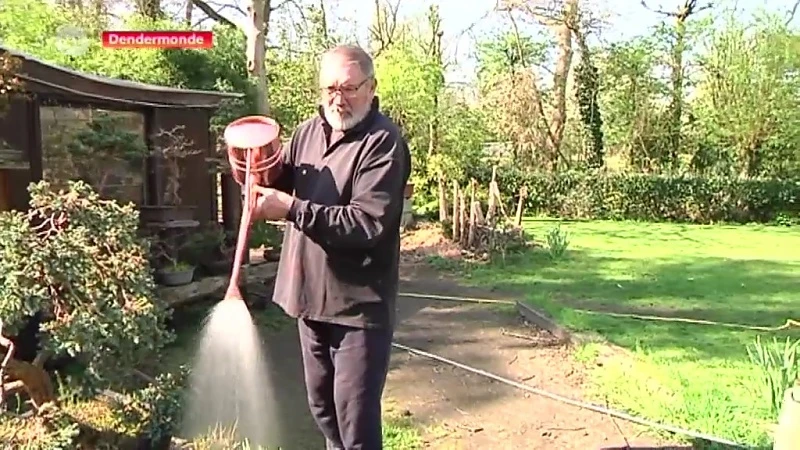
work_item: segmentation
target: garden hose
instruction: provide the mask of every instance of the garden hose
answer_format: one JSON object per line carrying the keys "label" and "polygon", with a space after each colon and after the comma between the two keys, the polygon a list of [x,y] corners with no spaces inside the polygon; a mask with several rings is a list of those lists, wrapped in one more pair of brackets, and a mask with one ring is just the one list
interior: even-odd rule
{"label": "garden hose", "polygon": [[[716,326],[755,331],[763,331],[774,332],[781,331],[793,328],[800,328],[800,321],[793,319],[787,319],[783,325],[777,326],[762,326],[722,322],[709,320],[662,316],[633,314],[634,313],[619,313],[569,308],[579,313],[590,315],[604,316],[642,320],[686,323],[691,324]],[[508,300],[490,299],[455,296],[446,296],[430,294],[408,293],[402,292],[397,295],[404,297],[444,301],[467,303],[516,305],[515,301]]]}
{"label": "garden hose", "polygon": [[731,447],[746,449],[752,448],[747,446],[722,438],[653,421],[586,402],[576,400],[540,389],[512,380],[500,376],[441,356],[393,342],[392,346],[398,349],[406,351],[412,354],[428,358],[488,378],[525,391],[573,406],[617,418],[648,427],[695,438],[701,440],[725,445]]}

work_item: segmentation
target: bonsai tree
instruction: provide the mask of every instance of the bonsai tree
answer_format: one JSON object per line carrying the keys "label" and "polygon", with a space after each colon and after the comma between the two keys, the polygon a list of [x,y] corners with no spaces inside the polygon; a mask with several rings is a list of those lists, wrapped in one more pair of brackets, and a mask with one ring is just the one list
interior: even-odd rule
{"label": "bonsai tree", "polygon": [[190,283],[194,278],[195,265],[191,264],[189,259],[185,257],[185,250],[190,243],[179,234],[169,236],[156,241],[153,253],[158,268],[156,273],[160,280],[161,284],[169,286],[176,286]]}
{"label": "bonsai tree", "polygon": [[147,154],[147,147],[139,134],[126,130],[122,118],[112,116],[106,113],[99,113],[66,146],[65,151],[55,152],[56,158],[68,160],[59,162],[74,166],[79,177],[88,182],[104,197],[110,194],[107,190],[110,184],[125,184],[132,180],[141,180],[145,170],[144,161]]}
{"label": "bonsai tree", "polygon": [[177,126],[171,130],[162,130],[154,136],[157,143],[153,151],[154,155],[158,157],[163,161],[166,173],[166,183],[163,201],[165,205],[177,206],[181,205],[182,201],[180,197],[180,185],[182,173],[182,163],[184,159],[190,156],[203,153],[195,147],[193,142],[185,137],[183,126]]}
{"label": "bonsai tree", "polygon": [[[166,326],[167,310],[156,294],[148,258],[148,243],[137,235],[138,213],[132,204],[122,205],[114,201],[104,200],[84,182],[69,182],[67,189],[55,193],[47,181],[30,185],[30,208],[28,213],[13,211],[0,213],[0,312],[3,322],[3,334],[18,347],[41,348],[33,362],[19,361],[12,355],[6,363],[6,387],[22,382],[29,393],[46,393],[42,398],[52,400],[52,382],[41,369],[47,359],[66,355],[83,367],[82,386],[89,388],[101,381],[109,382],[127,374],[134,367],[160,350],[172,337]],[[25,342],[17,334],[38,316],[37,334],[39,342]]]}
{"label": "bonsai tree", "polygon": [[213,223],[207,225],[202,229],[197,232],[193,232],[186,242],[183,248],[184,259],[198,265],[207,265],[222,261],[226,262],[232,260],[235,246],[230,243],[231,239],[230,233],[226,232],[222,226],[218,223]]}

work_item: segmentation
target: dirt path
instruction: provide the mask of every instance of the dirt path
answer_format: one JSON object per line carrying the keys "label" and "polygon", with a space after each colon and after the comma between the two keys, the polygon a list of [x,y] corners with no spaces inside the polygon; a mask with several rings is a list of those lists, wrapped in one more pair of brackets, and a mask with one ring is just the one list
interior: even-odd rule
{"label": "dirt path", "polygon": [[[394,353],[386,396],[405,409],[418,423],[432,426],[426,437],[428,448],[445,449],[565,449],[658,448],[690,448],[668,445],[658,439],[646,437],[646,430],[609,417],[534,395],[467,371],[399,350]],[[399,308],[403,319],[394,340],[404,345],[440,355],[452,360],[567,397],[582,399],[585,368],[572,357],[571,350],[560,345],[547,333],[528,326],[513,313],[481,305],[402,298]],[[488,297],[493,294],[464,288],[445,280],[423,279],[417,273],[404,282],[403,291],[447,295]]]}
{"label": "dirt path", "polygon": [[[395,349],[385,395],[388,402],[424,428],[425,449],[594,449],[633,448],[646,449],[687,448],[666,446],[658,440],[645,437],[645,430],[611,418],[534,395],[469,372]],[[585,370],[571,355],[570,350],[557,344],[549,334],[526,325],[513,313],[481,305],[422,300],[404,297],[398,300],[399,325],[395,337],[397,343],[432,353],[527,384],[576,399],[582,398]],[[282,448],[289,450],[313,450],[325,447],[307,411],[296,329],[289,327],[264,336],[274,380],[282,380],[274,395],[281,406]],[[461,287],[450,281],[420,276],[431,269],[406,271],[401,291],[446,295],[486,297],[493,293]]]}

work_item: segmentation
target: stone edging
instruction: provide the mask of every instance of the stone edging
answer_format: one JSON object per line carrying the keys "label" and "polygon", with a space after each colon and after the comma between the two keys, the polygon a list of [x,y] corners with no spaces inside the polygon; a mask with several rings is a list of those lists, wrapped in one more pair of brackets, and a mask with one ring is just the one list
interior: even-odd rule
{"label": "stone edging", "polygon": [[536,326],[550,333],[561,342],[566,343],[576,343],[577,339],[571,332],[557,323],[551,318],[543,312],[538,310],[523,302],[517,300],[515,301],[518,313],[526,320]]}
{"label": "stone edging", "polygon": [[[201,298],[220,292],[226,288],[229,282],[230,275],[220,275],[222,276],[207,277],[183,286],[170,287],[160,286],[157,289],[157,294],[170,308],[189,303]],[[242,269],[243,271],[241,283],[256,282],[266,282],[274,279],[277,273],[277,262],[261,262],[263,263],[245,265]]]}

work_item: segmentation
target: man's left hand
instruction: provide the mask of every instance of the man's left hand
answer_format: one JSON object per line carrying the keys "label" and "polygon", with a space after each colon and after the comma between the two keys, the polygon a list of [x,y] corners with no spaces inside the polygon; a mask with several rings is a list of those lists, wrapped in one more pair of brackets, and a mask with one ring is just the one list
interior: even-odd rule
{"label": "man's left hand", "polygon": [[252,215],[253,220],[280,220],[286,218],[294,200],[293,196],[284,192],[270,188],[259,186],[254,186],[254,193],[256,194],[255,207]]}

